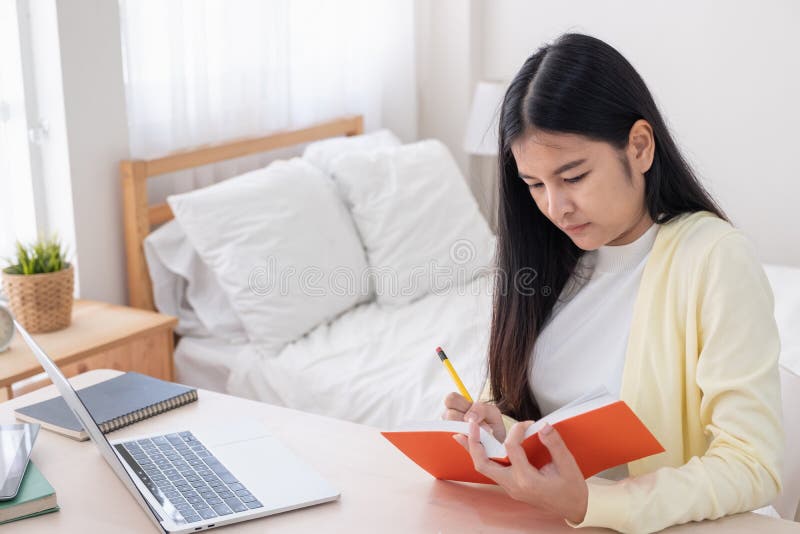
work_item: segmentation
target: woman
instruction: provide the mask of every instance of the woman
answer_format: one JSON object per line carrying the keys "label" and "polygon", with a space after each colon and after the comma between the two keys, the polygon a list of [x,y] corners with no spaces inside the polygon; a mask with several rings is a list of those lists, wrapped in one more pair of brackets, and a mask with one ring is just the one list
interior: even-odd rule
{"label": "woman", "polygon": [[[750,244],[728,221],[694,175],[677,148],[642,78],[614,48],[590,36],[567,34],[530,56],[509,86],[502,105],[499,136],[499,196],[497,268],[507,276],[497,276],[489,351],[489,381],[481,401],[471,404],[454,392],[445,399],[445,418],[471,421],[469,436],[455,436],[469,451],[478,471],[496,481],[511,497],[555,512],[575,526],[601,526],[629,532],[655,531],[679,523],[721,516],[764,506],[779,493],[782,437],[778,367],[779,341],[773,315],[771,290]],[[606,478],[585,481],[557,431],[548,426],[541,433],[554,461],[540,470],[531,466],[519,444],[526,428],[535,420],[602,384],[626,401],[665,448],[664,452],[603,473]],[[506,444],[512,466],[505,467],[488,460],[477,438],[480,424]],[[535,287],[521,287],[515,274],[527,269],[536,273]]]}

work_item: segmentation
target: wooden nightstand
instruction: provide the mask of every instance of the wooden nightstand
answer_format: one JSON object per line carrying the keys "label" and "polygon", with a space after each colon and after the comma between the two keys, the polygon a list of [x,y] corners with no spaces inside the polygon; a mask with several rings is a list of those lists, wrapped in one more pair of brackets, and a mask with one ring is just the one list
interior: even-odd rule
{"label": "wooden nightstand", "polygon": [[[78,300],[73,305],[72,324],[67,328],[56,332],[32,335],[68,377],[93,369],[110,368],[126,371],[135,371],[166,380],[172,380],[174,375],[173,350],[174,346],[173,329],[177,323],[176,318],[149,311],[92,301]],[[22,384],[16,383],[44,372],[17,332],[8,351],[0,353],[0,399],[9,398],[49,384],[46,378]]]}

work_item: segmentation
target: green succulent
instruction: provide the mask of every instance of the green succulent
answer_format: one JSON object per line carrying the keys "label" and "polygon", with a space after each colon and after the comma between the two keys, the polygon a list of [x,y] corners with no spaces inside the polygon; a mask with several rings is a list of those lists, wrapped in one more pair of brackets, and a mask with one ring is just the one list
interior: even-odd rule
{"label": "green succulent", "polygon": [[70,266],[65,260],[66,250],[55,236],[50,238],[40,238],[36,241],[26,246],[18,241],[16,245],[17,251],[16,259],[9,262],[9,266],[4,269],[7,274],[27,275],[57,272]]}

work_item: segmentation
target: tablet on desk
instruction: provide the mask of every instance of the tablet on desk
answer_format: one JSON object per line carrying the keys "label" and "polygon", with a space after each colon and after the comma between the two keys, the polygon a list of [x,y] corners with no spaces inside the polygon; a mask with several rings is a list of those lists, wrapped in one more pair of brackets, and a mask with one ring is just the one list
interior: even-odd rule
{"label": "tablet on desk", "polygon": [[0,500],[6,500],[13,499],[16,495],[25,472],[33,445],[39,430],[39,424],[9,424],[0,426]]}

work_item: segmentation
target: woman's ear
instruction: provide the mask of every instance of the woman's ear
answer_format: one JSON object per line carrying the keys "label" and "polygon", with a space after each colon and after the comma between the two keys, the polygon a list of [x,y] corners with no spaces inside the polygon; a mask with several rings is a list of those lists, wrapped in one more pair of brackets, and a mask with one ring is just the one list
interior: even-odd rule
{"label": "woman's ear", "polygon": [[632,167],[637,171],[643,174],[649,170],[653,163],[655,148],[655,142],[652,127],[645,119],[638,119],[630,129],[628,145],[628,153]]}

